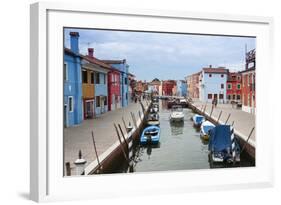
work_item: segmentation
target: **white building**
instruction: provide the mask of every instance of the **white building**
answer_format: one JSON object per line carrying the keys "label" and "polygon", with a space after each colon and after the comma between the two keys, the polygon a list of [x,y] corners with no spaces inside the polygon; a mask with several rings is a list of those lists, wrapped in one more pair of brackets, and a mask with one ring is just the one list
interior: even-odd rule
{"label": "white building", "polygon": [[213,68],[211,66],[208,68],[203,68],[199,78],[199,97],[200,101],[205,102],[210,102],[210,104],[215,97],[218,101],[218,103],[225,103],[226,101],[226,84],[227,80],[228,70],[223,67]]}

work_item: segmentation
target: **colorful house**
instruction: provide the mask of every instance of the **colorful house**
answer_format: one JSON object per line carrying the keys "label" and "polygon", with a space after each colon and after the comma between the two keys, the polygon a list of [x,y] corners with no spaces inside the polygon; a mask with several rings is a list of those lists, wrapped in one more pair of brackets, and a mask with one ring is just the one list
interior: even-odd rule
{"label": "colorful house", "polygon": [[108,111],[108,90],[107,75],[110,70],[111,70],[111,66],[104,63],[100,60],[94,57],[94,49],[89,47],[88,51],[88,55],[84,56],[82,56],[83,60],[82,61],[82,65],[83,69],[88,70],[93,73],[91,76],[91,82],[93,79],[94,85],[94,116],[98,116]]}
{"label": "colorful house", "polygon": [[178,80],[177,83],[177,91],[176,95],[178,96],[185,97],[187,96],[187,84],[185,80]]}
{"label": "colorful house", "polygon": [[250,113],[255,114],[256,113],[256,109],[255,90],[255,69],[256,65],[255,56],[255,49],[252,50],[246,53],[246,68],[244,71],[240,72],[242,76],[242,110]]}
{"label": "colorful house", "polygon": [[120,83],[121,97],[122,107],[124,107],[128,106],[130,96],[129,95],[129,79],[128,81],[129,66],[126,62],[126,59],[122,59],[124,60],[103,60],[104,63],[109,64],[120,71],[121,75],[120,76]]}
{"label": "colorful house", "polygon": [[190,75],[186,77],[187,87],[187,91],[188,97],[193,98],[197,98],[198,100],[199,96],[199,78],[201,74],[201,70],[200,72],[198,72],[194,74]]}
{"label": "colorful house", "polygon": [[176,91],[175,86],[176,88],[176,81],[172,80],[166,80],[162,82],[162,91],[164,96],[171,96],[175,95]]}
{"label": "colorful house", "polygon": [[225,103],[226,101],[226,85],[228,73],[228,69],[226,69],[223,67],[214,68],[213,69],[211,65],[207,68],[203,68],[199,79],[199,90],[200,98],[199,96],[200,101],[205,102],[209,102],[211,103],[213,99],[217,99],[218,101],[216,102],[221,103]]}
{"label": "colorful house", "polygon": [[64,83],[64,100],[63,98],[64,106],[64,127],[70,127],[74,125],[77,125],[81,123],[83,119],[82,108],[82,93],[81,70],[81,58],[79,54],[79,32],[70,32],[70,43],[71,49],[64,48],[64,65],[63,69]]}
{"label": "colorful house", "polygon": [[114,68],[110,68],[112,69],[108,72],[108,109],[109,111],[121,108],[121,100],[120,83],[120,71]]}
{"label": "colorful house", "polygon": [[229,103],[234,102],[239,103],[241,102],[242,84],[241,86],[242,80],[242,78],[240,73],[239,73],[232,72],[228,74],[227,83],[227,91],[226,89],[227,101]]}

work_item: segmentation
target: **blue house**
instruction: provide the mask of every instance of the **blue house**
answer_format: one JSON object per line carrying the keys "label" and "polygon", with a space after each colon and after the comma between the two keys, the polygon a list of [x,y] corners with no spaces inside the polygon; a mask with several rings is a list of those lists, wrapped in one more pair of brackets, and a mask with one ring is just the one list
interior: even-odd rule
{"label": "blue house", "polygon": [[120,83],[121,89],[120,87],[121,92],[120,95],[121,97],[122,107],[127,107],[129,102],[130,97],[129,94],[129,78],[128,80],[129,74],[129,66],[126,62],[126,59],[122,59],[124,60],[103,60],[104,63],[112,65],[115,68],[119,70],[121,74],[120,77]]}
{"label": "blue house", "polygon": [[187,95],[187,85],[186,81],[182,80],[178,80],[177,83],[177,96],[186,97]]}
{"label": "blue house", "polygon": [[64,48],[64,65],[63,69],[64,83],[64,97],[63,101],[64,105],[64,127],[70,127],[74,125],[77,125],[81,123],[83,119],[82,106],[82,93],[81,70],[81,58],[79,54],[79,32],[70,32],[70,41],[71,49]]}
{"label": "blue house", "polygon": [[93,71],[94,89],[95,100],[94,101],[94,112],[96,117],[108,111],[108,73],[111,69],[111,66],[94,57],[94,49],[92,48],[88,48],[88,54],[89,55],[81,57],[83,58],[82,63],[82,67]]}

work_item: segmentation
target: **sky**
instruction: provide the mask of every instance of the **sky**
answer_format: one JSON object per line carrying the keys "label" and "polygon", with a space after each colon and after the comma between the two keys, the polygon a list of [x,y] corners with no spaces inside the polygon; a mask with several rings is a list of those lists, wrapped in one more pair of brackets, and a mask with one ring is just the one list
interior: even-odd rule
{"label": "sky", "polygon": [[65,28],[64,33],[65,47],[70,48],[70,38],[69,33],[73,31],[79,32],[79,49],[81,54],[87,54],[88,47],[94,48],[94,56],[99,59],[104,60],[117,60],[126,59],[129,66],[129,72],[135,75],[137,80],[143,80],[150,81],[156,78],[163,80],[182,80],[189,75],[199,71],[204,67],[211,65],[215,67],[221,66],[225,67],[231,71],[239,71],[245,69],[245,49],[250,50],[256,48],[256,39],[252,37],[239,37],[185,34],[141,32],[104,30],[86,29],[81,29]]}

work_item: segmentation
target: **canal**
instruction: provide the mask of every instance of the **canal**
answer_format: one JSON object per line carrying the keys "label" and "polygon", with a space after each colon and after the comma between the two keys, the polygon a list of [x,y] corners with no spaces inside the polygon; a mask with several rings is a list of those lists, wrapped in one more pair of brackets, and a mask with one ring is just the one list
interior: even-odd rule
{"label": "canal", "polygon": [[[160,136],[160,143],[156,146],[147,145],[143,146],[138,145],[134,149],[135,156],[134,159],[134,165],[133,172],[145,172],[158,171],[181,170],[202,169],[219,168],[228,167],[229,165],[222,164],[215,167],[209,163],[208,156],[208,144],[203,142],[200,137],[199,130],[195,129],[191,120],[191,118],[194,114],[192,110],[188,108],[184,109],[185,118],[183,123],[171,123],[169,119],[171,111],[167,107],[167,101],[163,100],[159,100],[159,112],[161,133]],[[240,163],[233,166],[245,167],[255,166],[255,162],[248,157],[242,154]]]}

